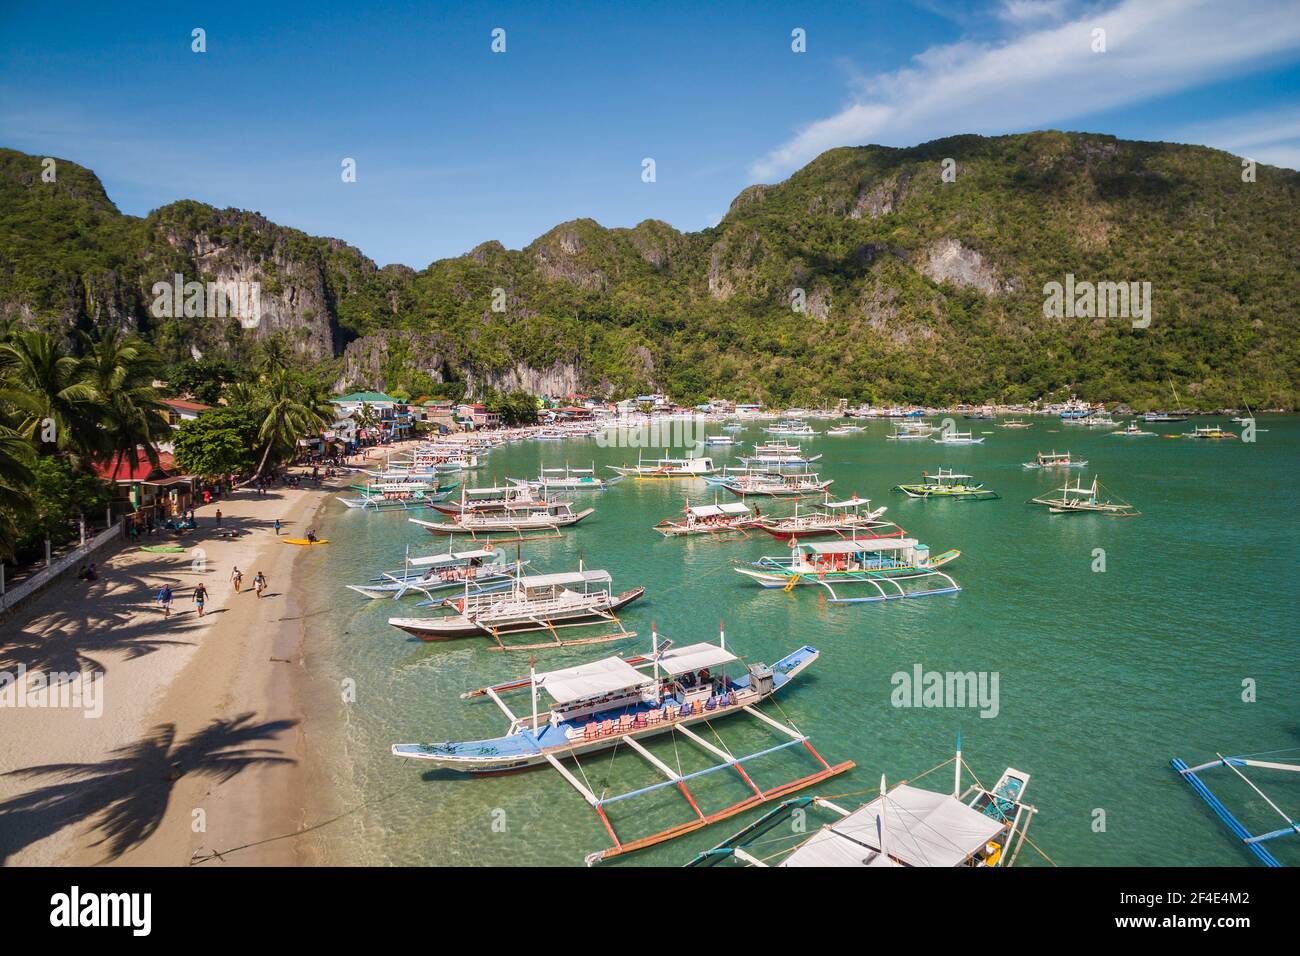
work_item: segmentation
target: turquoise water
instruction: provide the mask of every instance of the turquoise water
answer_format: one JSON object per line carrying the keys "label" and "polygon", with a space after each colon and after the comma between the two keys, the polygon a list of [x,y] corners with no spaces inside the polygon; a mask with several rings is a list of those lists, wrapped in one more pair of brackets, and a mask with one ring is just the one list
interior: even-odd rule
{"label": "turquoise water", "polygon": [[[538,652],[539,669],[648,648],[651,622],[679,645],[715,638],[724,618],[729,646],[748,660],[771,661],[808,642],[822,658],[786,690],[772,713],[800,727],[828,761],[854,760],[858,768],[815,788],[851,806],[868,798],[883,772],[892,781],[914,777],[949,758],[959,729],[966,761],[987,786],[1009,765],[1031,774],[1027,800],[1039,808],[1029,838],[1061,865],[1248,865],[1254,861],[1169,767],[1169,760],[1300,747],[1300,703],[1297,699],[1296,505],[1300,418],[1262,418],[1256,443],[1120,438],[1035,417],[1031,430],[1001,430],[989,422],[958,422],[987,441],[971,448],[884,440],[890,426],[876,422],[858,435],[805,440],[836,494],[868,497],[936,553],[956,547],[963,555],[946,569],[964,589],[960,594],[878,604],[831,605],[812,587],[764,591],[731,570],[731,564],[785,551],[774,539],[666,540],[650,529],[658,520],[714,496],[700,481],[625,481],[606,492],[573,496],[598,511],[560,540],[526,543],[522,554],[539,570],[572,570],[579,557],[612,573],[616,589],[645,585],[648,594],[622,617],[640,636],[629,642]],[[599,819],[553,770],[482,779],[443,777],[389,755],[391,743],[486,737],[505,731],[504,715],[487,699],[459,700],[460,692],[527,674],[528,654],[489,652],[487,640],[424,644],[387,625],[388,615],[417,613],[412,602],[369,601],[341,587],[400,564],[407,543],[418,554],[447,547],[397,513],[367,516],[333,503],[317,524],[333,543],[300,579],[311,604],[308,667],[324,686],[355,680],[357,701],[342,708],[344,758],[332,770],[344,802],[365,802],[365,809],[323,831],[332,860],[400,864],[570,865],[610,843]],[[1100,475],[1103,484],[1143,512],[1133,519],[1051,514],[1025,500],[1059,486],[1065,472],[1027,471],[1019,464],[1052,447],[1090,460],[1071,477]],[[977,709],[892,707],[893,675],[919,665],[927,671],[997,672],[999,713],[983,719]],[[471,483],[537,475],[538,466],[620,464],[637,454],[586,440],[511,445],[493,452]],[[915,501],[889,489],[942,465],[972,473],[1003,496],[995,502]],[[692,811],[675,788],[613,805],[610,816],[624,840],[690,820]],[[656,783],[658,771],[626,749],[583,759],[582,772],[593,789],[612,793]],[[625,859],[627,865],[677,865],[758,816],[754,811]],[[1281,825],[1270,809],[1229,771],[1220,769],[1207,780],[1254,833]],[[814,771],[810,756],[793,748],[749,764],[750,775],[764,788]],[[713,726],[733,753],[774,745],[781,737],[756,721],[735,716]],[[738,801],[749,791],[728,771],[702,778],[690,788],[706,813]],[[1300,812],[1297,774],[1248,772],[1283,809]],[[714,762],[682,741],[649,744],[660,760],[689,772]],[[1282,861],[1300,863],[1300,841],[1273,842]],[[951,767],[921,783],[937,789],[951,788]],[[1145,427],[1178,434],[1208,420]],[[1257,686],[1257,703],[1241,700],[1246,679]],[[764,437],[753,425],[736,436],[748,442]],[[512,698],[517,714],[528,711],[527,693]],[[1044,864],[1028,847],[1019,865]],[[791,508],[762,498],[764,512]],[[1103,548],[1106,571],[1092,570]]]}

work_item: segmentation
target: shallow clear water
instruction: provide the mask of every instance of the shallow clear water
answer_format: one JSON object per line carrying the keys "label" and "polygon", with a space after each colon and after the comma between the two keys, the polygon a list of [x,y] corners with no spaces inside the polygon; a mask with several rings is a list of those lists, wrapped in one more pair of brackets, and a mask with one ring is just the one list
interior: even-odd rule
{"label": "shallow clear water", "polygon": [[[700,481],[625,481],[605,493],[573,495],[597,513],[559,540],[522,545],[535,570],[572,570],[579,557],[612,573],[616,589],[645,585],[648,593],[622,616],[640,636],[629,642],[538,652],[541,670],[648,648],[651,621],[678,645],[715,638],[724,618],[729,647],[749,660],[771,661],[808,642],[822,658],[784,692],[774,713],[801,728],[828,761],[855,760],[858,769],[820,784],[814,791],[853,807],[880,781],[911,778],[949,758],[959,729],[966,761],[986,785],[1010,765],[1032,775],[1026,799],[1040,809],[1029,838],[1059,865],[1247,865],[1254,861],[1169,767],[1169,760],[1300,747],[1296,610],[1299,419],[1269,417],[1255,443],[1123,438],[1036,418],[1030,430],[1003,430],[988,422],[958,422],[987,441],[971,448],[884,440],[890,426],[876,422],[858,435],[805,440],[836,494],[869,497],[935,553],[957,547],[963,555],[947,569],[964,589],[960,594],[881,604],[831,605],[811,586],[788,593],[761,589],[731,570],[732,563],[786,550],[767,534],[718,541],[664,540],[650,528],[660,519],[715,497]],[[342,709],[344,759],[332,770],[341,794],[365,808],[323,832],[332,860],[403,864],[575,864],[610,841],[596,816],[568,783],[549,770],[485,779],[444,778],[388,754],[391,743],[491,737],[506,729],[502,714],[487,699],[459,700],[460,692],[527,674],[528,654],[489,652],[487,640],[423,644],[386,624],[388,615],[416,613],[414,602],[370,601],[342,588],[400,563],[405,545],[422,554],[447,547],[397,513],[369,516],[331,503],[316,526],[334,542],[299,578],[310,608],[309,667],[325,686],[353,678],[358,699]],[[1073,477],[1094,475],[1143,513],[1133,520],[1049,513],[1025,500],[1061,485],[1064,472],[1027,471],[1019,464],[1052,447],[1090,459]],[[997,672],[998,715],[982,719],[977,708],[891,706],[892,675],[923,670]],[[588,440],[519,443],[493,452],[469,482],[537,475],[538,466],[619,464],[637,455]],[[996,502],[914,501],[889,489],[942,465],[969,472],[1002,495]],[[621,837],[636,837],[692,818],[689,806],[675,789],[615,804],[610,814]],[[584,759],[582,772],[594,788],[611,793],[657,782],[657,771],[626,749]],[[629,864],[678,865],[758,816],[753,811],[626,859]],[[1211,785],[1254,833],[1280,825],[1270,809],[1228,770],[1210,775]],[[769,787],[816,769],[809,756],[791,749],[748,765],[759,786]],[[733,753],[770,746],[780,738],[755,720],[735,717],[713,725]],[[707,813],[748,795],[737,774],[705,776],[690,788]],[[1300,812],[1300,781],[1253,770],[1250,774],[1282,808]],[[690,772],[714,761],[664,739],[649,746],[661,760]],[[1300,846],[1274,842],[1283,862],[1300,862]],[[1211,420],[1144,427],[1178,434]],[[936,789],[951,787],[949,767],[921,784]],[[1256,682],[1258,702],[1241,700],[1246,680]],[[765,436],[753,425],[736,437],[752,442]],[[527,693],[514,696],[517,714],[528,710]],[[1027,847],[1019,865],[1044,862]],[[762,498],[764,511],[791,508]],[[1104,549],[1105,572],[1092,570]]]}

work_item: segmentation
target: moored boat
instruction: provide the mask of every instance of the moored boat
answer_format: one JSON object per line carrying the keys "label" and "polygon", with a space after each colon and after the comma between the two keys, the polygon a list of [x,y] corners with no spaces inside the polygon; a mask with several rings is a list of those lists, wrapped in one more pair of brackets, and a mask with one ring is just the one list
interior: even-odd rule
{"label": "moored boat", "polygon": [[922,472],[923,482],[897,485],[894,490],[902,492],[913,498],[945,497],[960,500],[989,500],[1001,497],[992,489],[985,489],[982,483],[978,484],[973,483],[973,476],[968,474],[960,474],[941,467],[933,476],[927,471]]}
{"label": "moored boat", "polygon": [[741,497],[750,496],[791,497],[813,495],[823,493],[833,483],[833,479],[821,479],[817,473],[805,472],[768,475],[757,474],[741,476],[723,483],[722,487]]}
{"label": "moored boat", "polygon": [[620,475],[640,479],[696,478],[713,474],[715,470],[711,458],[703,457],[644,459],[639,456],[636,466],[605,466]]}
{"label": "moored boat", "polygon": [[1035,461],[1022,463],[1022,467],[1030,469],[1085,467],[1088,461],[1074,458],[1069,451],[1060,454],[1054,450],[1050,452],[1037,452]]}
{"label": "moored boat", "polygon": [[[604,570],[580,569],[575,572],[523,576],[517,569],[507,590],[476,591],[467,586],[458,599],[444,599],[443,605],[454,613],[430,617],[393,617],[388,623],[427,642],[470,637],[492,637],[500,649],[535,649],[543,647],[598,643],[630,637],[616,617],[616,612],[641,597],[645,590],[642,586],[618,593],[613,593],[611,576]],[[600,638],[586,638],[564,643],[556,634],[556,629],[603,622],[617,624],[619,632]],[[542,645],[508,648],[501,642],[500,635],[543,630],[552,633],[553,641]]]}
{"label": "moored boat", "polygon": [[[693,858],[686,866],[711,866],[729,863],[765,867],[1012,867],[1026,841],[1027,831],[1037,809],[1024,801],[1030,775],[1008,766],[991,789],[985,789],[977,780],[963,792],[960,740],[956,757],[917,776],[916,780],[955,762],[954,783],[951,793],[938,792],[905,782],[889,787],[882,774],[879,796],[851,811],[824,797],[806,796],[788,799],[723,842]],[[810,811],[821,811],[832,820],[807,836],[804,826],[791,830],[792,817]]]}
{"label": "moored boat", "polygon": [[855,495],[842,501],[832,501],[828,494],[821,504],[801,511],[797,501],[792,515],[782,517],[768,516],[763,519],[761,526],[767,533],[781,540],[789,541],[807,537],[850,536],[862,540],[872,537],[902,537],[905,531],[896,524],[881,518],[888,507],[871,509],[869,499],[860,499]]}
{"label": "moored boat", "polygon": [[761,519],[742,502],[716,502],[712,504],[689,506],[684,507],[682,520],[664,519],[654,526],[655,530],[667,537],[744,533],[760,524]]}
{"label": "moored boat", "polygon": [[485,534],[555,530],[576,524],[594,513],[594,507],[575,512],[567,500],[510,504],[500,511],[480,512],[467,512],[452,516],[450,522],[438,523],[411,518],[407,520],[433,534]]}
{"label": "moored boat", "polygon": [[1095,475],[1093,481],[1088,487],[1083,486],[1081,477],[1072,485],[1067,481],[1065,486],[1057,490],[1057,497],[1042,496],[1030,499],[1031,503],[1045,505],[1052,514],[1079,513],[1098,513],[1113,517],[1134,517],[1139,516],[1133,505],[1126,502],[1100,498],[1100,479]]}
{"label": "moored boat", "polygon": [[[488,697],[502,710],[510,725],[501,737],[472,741],[393,745],[393,756],[424,761],[446,770],[475,774],[493,774],[549,765],[594,809],[613,845],[585,857],[588,865],[670,840],[852,769],[852,760],[831,765],[813,748],[806,734],[762,712],[758,706],[792,682],[819,657],[816,648],[804,646],[769,665],[747,664],[744,674],[732,675],[727,668],[743,661],[729,650],[722,634],[717,644],[702,642],[678,647],[653,635],[649,655],[630,658],[610,657],[544,673],[533,671],[526,677],[470,692],[461,697]],[[621,838],[607,811],[623,801],[668,788],[677,788],[695,812],[692,820],[640,838]],[[580,757],[618,747],[642,758],[661,779],[628,792],[611,794],[586,782]],[[708,739],[689,729],[694,725],[744,713],[782,735],[783,741],[753,753],[739,753],[726,747],[715,728]],[[771,753],[802,747],[819,765],[811,774],[761,790],[746,772],[745,764]],[[752,795],[706,816],[690,791],[691,780],[724,770],[737,773]],[[686,775],[669,767],[638,741],[664,734],[721,762]],[[509,692],[529,691],[529,713],[518,715],[504,701]],[[545,711],[539,710],[540,694],[551,700]]]}
{"label": "moored boat", "polygon": [[[859,603],[951,593],[962,590],[952,578],[938,569],[959,557],[960,551],[951,550],[931,558],[928,547],[911,538],[856,539],[823,543],[794,544],[789,556],[765,556],[748,566],[733,569],[765,588],[790,590],[801,584],[811,584],[825,588],[832,603]],[[841,597],[836,586],[867,585],[874,589],[863,596]]]}
{"label": "moored boat", "polygon": [[468,586],[475,590],[509,581],[517,571],[516,562],[508,561],[496,550],[475,549],[467,551],[438,553],[412,558],[407,554],[403,568],[383,572],[365,584],[344,586],[370,599],[399,598],[412,592],[429,596],[433,593]]}

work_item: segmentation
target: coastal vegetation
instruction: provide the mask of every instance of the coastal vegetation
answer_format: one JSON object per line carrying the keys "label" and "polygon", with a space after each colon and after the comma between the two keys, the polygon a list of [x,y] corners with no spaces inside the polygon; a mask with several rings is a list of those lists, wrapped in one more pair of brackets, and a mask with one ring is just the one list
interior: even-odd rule
{"label": "coastal vegetation", "polygon": [[[199,477],[244,476],[253,480],[294,457],[299,438],[318,433],[334,420],[324,379],[293,367],[291,356],[277,338],[262,342],[247,368],[218,362],[184,364],[173,382],[160,381],[167,371],[155,348],[140,336],[109,328],[94,334],[80,334],[74,349],[48,331],[12,330],[0,342],[0,559],[29,559],[42,555],[45,540],[58,547],[75,536],[77,518],[102,515],[113,494],[113,486],[99,475],[130,471],[137,463],[161,464],[159,445],[172,443],[177,468]],[[163,402],[167,391],[227,403],[172,429]]]}

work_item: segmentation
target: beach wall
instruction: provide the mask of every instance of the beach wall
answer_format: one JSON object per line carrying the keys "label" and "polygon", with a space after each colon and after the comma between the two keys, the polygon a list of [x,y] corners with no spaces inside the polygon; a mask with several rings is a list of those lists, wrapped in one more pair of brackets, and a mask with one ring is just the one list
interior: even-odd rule
{"label": "beach wall", "polygon": [[52,562],[50,566],[11,587],[6,586],[0,597],[0,618],[4,617],[81,562],[86,560],[104,546],[120,536],[122,532],[121,521],[90,538],[83,544]]}

